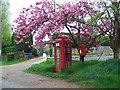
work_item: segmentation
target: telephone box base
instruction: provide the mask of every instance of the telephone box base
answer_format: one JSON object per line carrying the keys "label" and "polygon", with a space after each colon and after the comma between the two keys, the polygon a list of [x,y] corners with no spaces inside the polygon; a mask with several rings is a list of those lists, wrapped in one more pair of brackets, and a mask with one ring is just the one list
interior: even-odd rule
{"label": "telephone box base", "polygon": [[55,71],[57,72],[60,72],[62,70],[60,68],[56,69],[55,67]]}

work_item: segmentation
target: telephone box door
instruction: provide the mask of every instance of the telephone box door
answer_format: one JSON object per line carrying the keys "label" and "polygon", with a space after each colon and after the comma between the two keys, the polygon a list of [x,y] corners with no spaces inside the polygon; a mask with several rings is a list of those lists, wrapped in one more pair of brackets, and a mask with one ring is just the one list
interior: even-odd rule
{"label": "telephone box door", "polygon": [[60,65],[60,43],[55,43],[55,67],[56,71],[60,72],[59,71],[61,70]]}
{"label": "telephone box door", "polygon": [[69,43],[65,43],[65,66],[67,66],[67,67],[71,65],[72,61],[71,63],[72,60],[71,59],[71,44]]}

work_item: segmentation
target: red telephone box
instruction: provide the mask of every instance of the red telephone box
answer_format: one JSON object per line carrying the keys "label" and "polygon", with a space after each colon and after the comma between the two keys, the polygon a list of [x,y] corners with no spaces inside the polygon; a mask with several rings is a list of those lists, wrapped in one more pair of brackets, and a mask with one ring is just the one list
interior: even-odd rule
{"label": "red telephone box", "polygon": [[65,36],[61,35],[61,36],[56,37],[54,41],[54,64],[56,72],[62,71],[61,70],[62,68],[67,67],[71,65],[72,65],[72,42],[69,36]]}

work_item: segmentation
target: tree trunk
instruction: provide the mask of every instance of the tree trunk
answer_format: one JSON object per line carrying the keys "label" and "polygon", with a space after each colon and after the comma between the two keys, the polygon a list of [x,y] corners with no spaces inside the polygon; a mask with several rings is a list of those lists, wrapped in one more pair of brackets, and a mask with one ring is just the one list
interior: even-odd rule
{"label": "tree trunk", "polygon": [[119,59],[119,53],[120,49],[119,42],[120,44],[119,39],[120,35],[119,37],[119,32],[117,31],[114,42],[113,49],[114,57],[112,58],[117,59]]}
{"label": "tree trunk", "polygon": [[[119,20],[119,3],[117,2],[112,2],[112,3],[115,8],[114,10],[113,8],[114,12],[114,20],[115,18],[114,23],[114,42],[113,49],[114,55],[114,59],[119,59],[119,55],[120,45],[120,41],[119,43],[120,39],[119,41],[120,37],[120,30],[119,23],[120,25]],[[116,9],[117,9],[117,10],[116,11]]]}
{"label": "tree trunk", "polygon": [[119,54],[120,48],[119,43],[119,39],[120,35],[119,37],[119,32],[117,32],[115,38],[113,47],[113,51],[114,57],[112,58],[117,59],[119,59]]}
{"label": "tree trunk", "polygon": [[77,48],[77,50],[79,54],[79,61],[81,61],[81,58],[79,48]]}
{"label": "tree trunk", "polygon": [[119,43],[120,34],[119,30],[115,32],[117,33],[116,34],[114,40],[115,38],[113,48],[114,57],[112,58],[116,59],[119,59],[119,55],[120,47],[120,41]]}
{"label": "tree trunk", "polygon": [[115,49],[113,50],[114,54],[114,58],[113,56],[114,59],[119,59],[119,49]]}

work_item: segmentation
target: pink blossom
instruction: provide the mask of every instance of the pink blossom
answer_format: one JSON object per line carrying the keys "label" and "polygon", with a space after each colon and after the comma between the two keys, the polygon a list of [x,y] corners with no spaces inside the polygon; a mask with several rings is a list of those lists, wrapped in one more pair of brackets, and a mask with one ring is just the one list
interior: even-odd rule
{"label": "pink blossom", "polygon": [[18,40],[20,41],[16,41],[16,44],[18,44],[22,42],[24,40],[22,39]]}
{"label": "pink blossom", "polygon": [[28,42],[28,41],[24,43],[26,44],[30,43]]}
{"label": "pink blossom", "polygon": [[[85,24],[83,24],[76,20],[89,16],[88,11],[87,13],[86,7],[90,12],[93,17],[95,14],[92,10],[90,5],[87,3],[81,2],[75,3],[71,3],[71,2],[61,5],[61,7],[57,8],[56,7],[54,11],[54,7],[50,4],[52,3],[48,1],[43,1],[39,2],[35,2],[37,3],[34,5],[29,5],[31,6],[27,8],[23,8],[23,10],[18,17],[14,22],[15,22],[13,26],[12,25],[13,30],[12,31],[16,34],[19,39],[21,40],[16,43],[18,44],[24,40],[24,39],[26,40],[34,31],[35,37],[35,41],[34,45],[36,45],[40,47],[42,42],[43,42],[43,40],[47,35],[50,39],[51,38],[53,33],[54,33],[62,31],[66,24],[76,24],[72,26],[68,26],[72,32],[74,32],[75,33],[79,31],[77,29],[81,30],[80,31],[79,33],[81,37],[82,38],[87,40],[89,41],[94,37],[90,37],[92,36],[93,29],[92,25],[91,27]],[[108,29],[110,22],[106,21],[105,23]],[[26,44],[29,42],[25,42]],[[105,29],[105,27],[102,28]]]}

